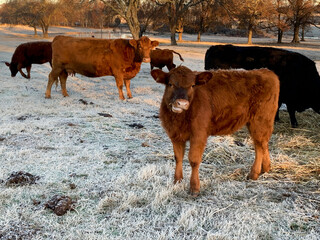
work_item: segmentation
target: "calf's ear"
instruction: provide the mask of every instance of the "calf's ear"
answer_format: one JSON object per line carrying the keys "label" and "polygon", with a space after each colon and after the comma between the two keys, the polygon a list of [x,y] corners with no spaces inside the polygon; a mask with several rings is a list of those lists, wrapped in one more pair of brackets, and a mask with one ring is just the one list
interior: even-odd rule
{"label": "calf's ear", "polygon": [[207,83],[212,77],[213,76],[211,72],[203,72],[201,73],[196,75],[196,85],[202,85]]}
{"label": "calf's ear", "polygon": [[152,49],[153,49],[160,44],[159,43],[158,41],[157,41],[151,41]]}
{"label": "calf's ear", "polygon": [[5,61],[6,66],[10,67],[10,63],[6,62]]}
{"label": "calf's ear", "polygon": [[159,69],[154,69],[156,70],[152,70],[151,73],[152,76],[157,83],[166,84],[167,84],[167,76],[168,74]]}
{"label": "calf's ear", "polygon": [[137,40],[131,39],[130,41],[129,39],[129,44],[135,48],[137,48]]}

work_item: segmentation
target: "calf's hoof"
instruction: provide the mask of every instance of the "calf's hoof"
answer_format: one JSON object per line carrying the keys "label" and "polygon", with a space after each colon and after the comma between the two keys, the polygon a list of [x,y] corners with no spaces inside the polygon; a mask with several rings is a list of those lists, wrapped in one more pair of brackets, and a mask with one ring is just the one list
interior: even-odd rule
{"label": "calf's hoof", "polygon": [[259,174],[250,172],[247,177],[247,180],[251,180],[249,179],[253,180],[257,180],[259,176]]}
{"label": "calf's hoof", "polygon": [[182,177],[180,178],[176,178],[175,176],[174,183],[174,184],[181,183],[183,178]]}
{"label": "calf's hoof", "polygon": [[270,165],[264,166],[262,164],[262,168],[261,173],[268,173],[269,172],[271,168],[270,169]]}
{"label": "calf's hoof", "polygon": [[190,195],[193,197],[198,197],[200,194],[200,190],[196,190],[190,189]]}

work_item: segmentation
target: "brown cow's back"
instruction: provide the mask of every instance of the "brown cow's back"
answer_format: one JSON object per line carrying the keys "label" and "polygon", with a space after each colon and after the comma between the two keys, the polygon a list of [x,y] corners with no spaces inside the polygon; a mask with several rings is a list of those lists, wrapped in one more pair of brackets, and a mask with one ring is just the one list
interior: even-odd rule
{"label": "brown cow's back", "polygon": [[59,76],[61,84],[63,96],[68,96],[66,85],[66,81],[69,75],[73,75],[77,73],[89,77],[114,76],[115,78],[119,94],[119,98],[123,100],[124,98],[122,89],[124,84],[126,86],[128,98],[132,98],[130,87],[130,80],[139,72],[142,62],[150,62],[150,50],[160,43],[156,41],[152,41],[147,37],[144,36],[137,40],[133,39],[129,40],[121,39],[109,40],[105,39],[87,38],[79,38],[64,36],[58,36],[54,38],[52,45],[52,57],[53,67],[50,73],[45,96],[50,99],[51,95],[51,88],[54,82],[57,82]]}
{"label": "brown cow's back", "polygon": [[[131,63],[134,58],[134,50],[130,46],[128,40],[122,39],[117,39],[113,40],[107,39],[85,38],[75,38],[63,36],[57,36],[54,40],[52,45],[53,51],[53,63],[54,67],[63,68],[82,75],[90,77],[99,77],[109,75],[114,75],[111,69],[111,65],[120,69],[124,72],[130,67],[130,79],[132,76],[131,70],[134,69],[134,76],[138,73],[140,69],[141,62],[133,67]],[[77,54],[74,54],[75,50]]]}

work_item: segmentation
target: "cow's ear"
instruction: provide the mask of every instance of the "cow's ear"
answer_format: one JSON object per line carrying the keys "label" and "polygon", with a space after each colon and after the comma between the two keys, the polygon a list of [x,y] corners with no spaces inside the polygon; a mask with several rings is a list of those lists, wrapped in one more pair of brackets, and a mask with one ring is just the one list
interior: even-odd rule
{"label": "cow's ear", "polygon": [[10,67],[10,63],[6,62],[5,61],[6,66]]}
{"label": "cow's ear", "polygon": [[151,41],[152,49],[153,49],[160,44],[159,43],[158,41],[157,41]]}
{"label": "cow's ear", "polygon": [[130,40],[129,41],[130,45],[134,47],[135,48],[137,48],[137,40],[132,39]]}
{"label": "cow's ear", "polygon": [[213,76],[211,72],[203,72],[201,73],[196,75],[196,85],[202,85],[207,83],[212,77]]}
{"label": "cow's ear", "polygon": [[156,70],[152,70],[151,73],[152,76],[157,83],[166,84],[167,84],[168,74],[159,69],[154,69]]}

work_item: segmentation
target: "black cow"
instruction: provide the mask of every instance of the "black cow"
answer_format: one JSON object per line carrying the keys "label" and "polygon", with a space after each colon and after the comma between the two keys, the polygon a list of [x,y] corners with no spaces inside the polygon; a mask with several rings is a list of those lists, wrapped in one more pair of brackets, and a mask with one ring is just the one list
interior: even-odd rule
{"label": "black cow", "polygon": [[[314,61],[298,53],[290,51],[268,47],[242,47],[230,45],[219,45],[215,46],[211,46],[207,51],[205,57],[205,70],[223,68],[221,69],[238,68],[243,68],[247,70],[261,68],[267,68],[275,72],[278,76],[280,80],[280,87],[279,108],[283,102],[286,104],[292,127],[297,127],[298,125],[295,115],[296,111],[301,112],[309,108],[320,114],[320,78],[315,65]],[[278,109],[276,120],[279,120],[279,111]]]}

